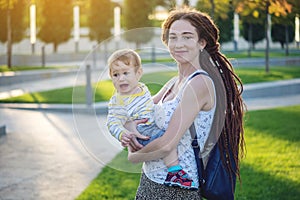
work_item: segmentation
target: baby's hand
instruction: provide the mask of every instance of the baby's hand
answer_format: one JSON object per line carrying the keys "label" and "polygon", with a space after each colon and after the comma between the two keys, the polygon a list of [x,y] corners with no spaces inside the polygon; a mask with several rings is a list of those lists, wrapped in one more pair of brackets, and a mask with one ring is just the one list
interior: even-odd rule
{"label": "baby's hand", "polygon": [[138,132],[132,132],[132,133],[135,137],[143,140],[147,140],[151,138],[149,136],[145,136],[141,134]]}
{"label": "baby's hand", "polygon": [[133,138],[133,134],[128,133],[124,132],[121,136],[121,144],[123,147],[127,147],[132,139]]}

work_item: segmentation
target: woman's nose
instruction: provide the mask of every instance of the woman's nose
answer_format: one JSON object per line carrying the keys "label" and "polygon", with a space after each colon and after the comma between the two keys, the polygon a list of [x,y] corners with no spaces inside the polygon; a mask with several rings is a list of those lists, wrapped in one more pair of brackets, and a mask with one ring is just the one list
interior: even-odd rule
{"label": "woman's nose", "polygon": [[178,48],[183,47],[184,46],[184,42],[183,39],[178,39],[175,43],[175,47]]}

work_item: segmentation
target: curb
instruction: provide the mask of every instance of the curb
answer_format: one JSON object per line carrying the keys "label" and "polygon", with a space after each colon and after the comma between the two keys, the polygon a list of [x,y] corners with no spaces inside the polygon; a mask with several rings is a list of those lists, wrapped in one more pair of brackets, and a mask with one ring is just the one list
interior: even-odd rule
{"label": "curb", "polygon": [[28,103],[0,103],[0,109],[3,108],[15,109],[26,110],[46,111],[63,112],[70,113],[70,112],[74,113],[89,114],[107,114],[108,108],[107,110],[107,106],[108,102],[101,102],[90,105],[84,104],[48,104]]}
{"label": "curb", "polygon": [[4,86],[5,85],[9,85],[17,83],[21,83],[31,81],[39,80],[48,79],[56,77],[60,77],[68,75],[75,75],[78,73],[78,69],[50,69],[48,70],[41,70],[30,72],[25,72],[27,71],[21,72],[4,72],[0,73],[0,85]]}
{"label": "curb", "polygon": [[290,95],[300,94],[300,78],[296,78],[298,79],[284,80],[276,81],[259,83],[245,84],[244,86],[244,90],[243,95],[242,93],[243,98],[259,98],[272,97],[276,97]]}

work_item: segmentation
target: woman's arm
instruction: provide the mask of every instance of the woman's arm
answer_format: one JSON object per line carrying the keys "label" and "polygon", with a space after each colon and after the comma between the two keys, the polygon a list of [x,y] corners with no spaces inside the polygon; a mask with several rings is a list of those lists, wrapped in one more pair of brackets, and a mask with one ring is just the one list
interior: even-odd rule
{"label": "woman's arm", "polygon": [[142,162],[146,161],[153,160],[167,156],[178,144],[183,135],[187,130],[193,122],[200,110],[208,110],[212,107],[214,99],[214,94],[212,85],[210,79],[206,77],[200,75],[193,78],[183,91],[183,95],[180,103],[174,112],[170,122],[168,128],[163,136],[155,140],[147,145],[137,152],[133,152],[129,151],[128,160],[134,163]]}

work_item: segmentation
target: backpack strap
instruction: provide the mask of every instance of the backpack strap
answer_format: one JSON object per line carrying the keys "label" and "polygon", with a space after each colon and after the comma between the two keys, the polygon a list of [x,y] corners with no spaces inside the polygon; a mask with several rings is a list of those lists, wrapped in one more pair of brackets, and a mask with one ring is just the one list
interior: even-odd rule
{"label": "backpack strap", "polygon": [[205,180],[203,176],[204,174],[204,166],[200,151],[200,147],[198,143],[196,131],[195,127],[194,122],[193,122],[189,129],[191,136],[192,139],[192,143],[191,144],[193,149],[196,162],[197,165],[198,179],[200,187],[201,188],[205,182]]}
{"label": "backpack strap", "polygon": [[206,72],[202,70],[198,70],[196,71],[187,79],[190,80],[196,76],[199,75],[203,74],[201,75],[205,75],[209,77],[209,74]]}
{"label": "backpack strap", "polygon": [[[199,183],[200,187],[205,183],[205,180],[203,176],[204,174],[204,167],[203,160],[201,155],[200,146],[199,147],[197,136],[194,122],[193,122],[190,127],[189,130],[191,135],[192,141],[191,143],[194,153],[197,166]],[[191,75],[193,76],[189,77],[189,81],[190,80],[196,76],[199,75],[205,75],[209,77],[209,75],[208,73],[204,71],[199,71],[199,70],[193,74]]]}

